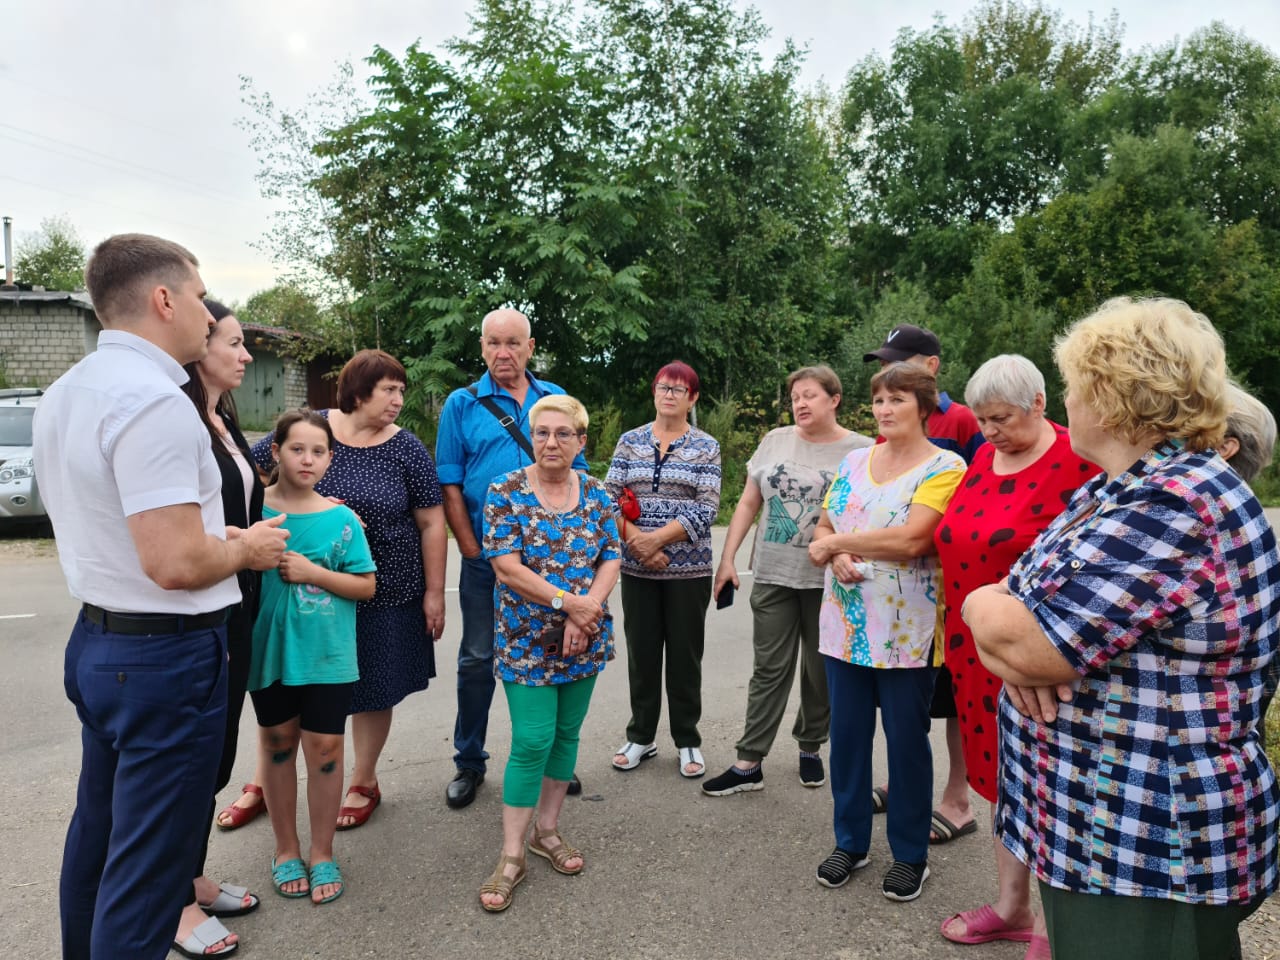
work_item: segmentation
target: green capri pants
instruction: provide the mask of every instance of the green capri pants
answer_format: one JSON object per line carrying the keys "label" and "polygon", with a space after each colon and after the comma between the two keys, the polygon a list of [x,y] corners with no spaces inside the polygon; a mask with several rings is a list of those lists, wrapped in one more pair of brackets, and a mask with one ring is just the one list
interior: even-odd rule
{"label": "green capri pants", "polygon": [[509,806],[527,809],[537,806],[544,778],[568,782],[572,779],[577,760],[580,730],[588,710],[597,674],[565,683],[533,686],[503,681],[503,686],[507,699],[512,729],[511,751],[505,770],[503,802]]}

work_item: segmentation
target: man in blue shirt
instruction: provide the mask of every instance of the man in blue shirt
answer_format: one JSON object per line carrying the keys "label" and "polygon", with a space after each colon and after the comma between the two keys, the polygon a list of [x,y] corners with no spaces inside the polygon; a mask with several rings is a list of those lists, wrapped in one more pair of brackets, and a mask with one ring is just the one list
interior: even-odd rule
{"label": "man in blue shirt", "polygon": [[[476,383],[451,393],[442,410],[437,438],[436,463],[443,494],[446,518],[463,558],[458,587],[463,626],[457,669],[458,710],[454,736],[456,775],[446,788],[447,805],[457,809],[471,804],[484,777],[488,755],[484,749],[489,711],[495,686],[493,670],[494,573],[482,550],[484,504],[490,482],[496,477],[533,463],[527,411],[543,396],[566,393],[559,385],[537,379],[526,370],[535,346],[528,318],[514,309],[498,309],[485,316],[481,327],[482,355],[488,370]],[[579,453],[574,469],[587,470],[586,460]],[[570,790],[581,789],[575,778]]]}

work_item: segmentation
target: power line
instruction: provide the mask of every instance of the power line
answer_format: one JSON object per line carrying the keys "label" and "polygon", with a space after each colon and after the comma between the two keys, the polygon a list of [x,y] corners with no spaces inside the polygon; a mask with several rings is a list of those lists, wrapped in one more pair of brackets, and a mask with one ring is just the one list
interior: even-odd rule
{"label": "power line", "polygon": [[233,237],[216,230],[212,230],[206,225],[192,223],[165,216],[137,210],[105,200],[81,195],[48,185],[15,177],[0,172],[0,181],[7,181],[65,196],[72,199],[117,209],[134,216],[140,216],[197,231],[211,237],[216,237],[225,241],[243,245],[248,242],[242,237]]}
{"label": "power line", "polygon": [[[42,100],[52,97],[73,105],[80,111],[86,111],[86,104],[83,94],[74,97],[49,90],[44,83],[37,85],[0,72],[0,82],[6,82],[27,88],[39,94]],[[118,112],[107,109],[96,99],[91,112],[95,118],[105,116],[110,117],[120,122],[170,138],[173,134],[173,129],[165,129],[142,122]],[[239,155],[214,143],[201,146],[206,151],[212,150],[239,160]]]}
{"label": "power line", "polygon": [[169,180],[192,191],[200,193],[211,199],[237,203],[247,207],[252,206],[248,201],[207,187],[155,168],[148,167],[85,147],[9,124],[0,122],[0,127],[43,140],[109,161],[109,164],[76,155],[37,143],[32,143],[17,137],[0,133],[0,138],[65,157],[72,160],[136,176],[140,173]]}

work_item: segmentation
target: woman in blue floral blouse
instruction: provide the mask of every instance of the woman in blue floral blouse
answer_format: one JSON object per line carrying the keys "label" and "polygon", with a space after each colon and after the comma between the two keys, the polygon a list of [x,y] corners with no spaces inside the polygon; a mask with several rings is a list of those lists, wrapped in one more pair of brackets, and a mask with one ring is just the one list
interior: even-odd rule
{"label": "woman in blue floral blouse", "polygon": [[536,402],[529,415],[535,463],[494,479],[484,508],[484,550],[495,571],[495,675],[505,691],[512,723],[512,745],[504,776],[503,847],[499,864],[479,891],[482,908],[498,913],[510,906],[513,890],[526,876],[526,850],[547,859],[558,873],[574,876],[584,868],[584,856],[561,837],[557,823],[577,758],[580,731],[598,674],[614,655],[612,620],[606,601],[619,576],[620,542],[611,500],[602,482],[571,467],[584,445],[589,416],[579,401],[557,394]]}
{"label": "woman in blue floral blouse", "polygon": [[1006,682],[1000,705],[1001,776],[995,830],[1003,845],[1038,876],[1050,943],[1033,944],[1027,956],[1105,960],[1226,960],[1240,957],[1237,925],[1280,886],[1276,850],[1280,788],[1257,737],[1263,674],[1276,649],[1280,607],[1280,553],[1257,498],[1218,453],[1229,412],[1223,342],[1208,320],[1179,301],[1121,299],[1078,322],[1056,345],[1056,359],[1064,377],[1072,449],[1104,470],[1083,486],[1013,567],[1007,581],[974,590],[962,608],[985,666]]}
{"label": "woman in blue floral blouse", "polygon": [[639,508],[633,524],[624,522],[621,593],[627,646],[631,717],[624,742],[615,753],[613,764],[617,770],[632,770],[657,753],[656,738],[665,681],[671,735],[679,755],[679,772],[686,778],[700,778],[705,772],[699,727],[702,709],[701,686],[706,614],[713,586],[711,528],[718,512],[721,481],[721,457],[717,440],[690,424],[690,414],[699,398],[701,384],[695,371],[682,361],[672,361],[658,371],[652,385],[655,419],[619,437],[605,482],[616,503],[632,498]]}

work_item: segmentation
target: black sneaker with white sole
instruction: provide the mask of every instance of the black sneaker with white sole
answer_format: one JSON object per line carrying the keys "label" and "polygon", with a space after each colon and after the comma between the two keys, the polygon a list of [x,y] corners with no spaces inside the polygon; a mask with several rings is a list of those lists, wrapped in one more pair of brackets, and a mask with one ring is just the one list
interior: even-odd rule
{"label": "black sneaker with white sole", "polygon": [[867,852],[850,852],[837,847],[818,867],[816,875],[817,882],[829,888],[834,889],[841,887],[847,883],[854,872],[867,866],[870,861]]}
{"label": "black sneaker with white sole", "polygon": [[821,757],[801,755],[799,759],[799,777],[803,786],[811,788],[821,787],[826,782],[824,765]]}
{"label": "black sneaker with white sole", "polygon": [[753,770],[744,772],[732,766],[722,774],[703,783],[700,788],[704,794],[711,796],[727,796],[742,792],[764,790],[762,764],[757,764]]}
{"label": "black sneaker with white sole", "polygon": [[921,894],[923,884],[930,874],[927,863],[909,863],[895,860],[883,878],[882,891],[887,898],[902,902],[912,901]]}

